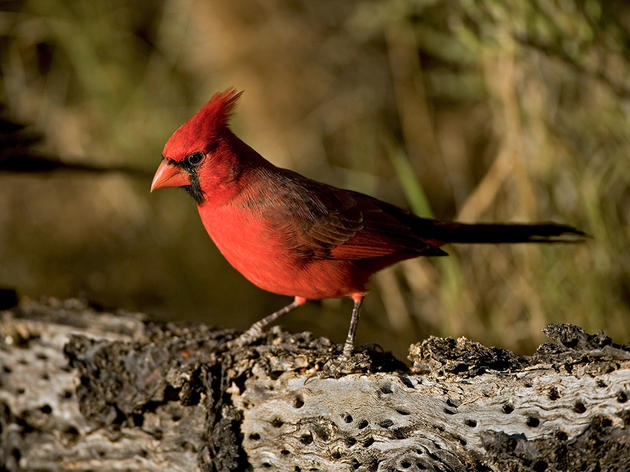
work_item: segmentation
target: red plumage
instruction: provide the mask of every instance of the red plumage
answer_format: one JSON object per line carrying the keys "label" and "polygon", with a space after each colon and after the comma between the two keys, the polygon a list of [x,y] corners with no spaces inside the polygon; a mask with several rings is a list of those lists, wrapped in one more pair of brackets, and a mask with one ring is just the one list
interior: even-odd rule
{"label": "red plumage", "polygon": [[232,88],[213,96],[209,102],[173,134],[164,147],[163,160],[153,181],[152,188],[184,186],[196,200],[201,219],[208,233],[227,260],[252,283],[267,291],[295,297],[294,303],[254,325],[242,338],[246,342],[258,335],[263,326],[306,300],[348,296],[355,300],[352,323],[344,351],[345,356],[350,354],[361,302],[370,276],[379,270],[402,260],[423,255],[436,256],[447,255],[439,247],[450,242],[479,243],[526,242],[563,242],[566,236],[581,237],[583,233],[569,226],[552,224],[466,224],[425,219],[367,195],[326,185],[273,165],[233,134],[229,127],[229,117],[241,93]]}
{"label": "red plumage", "polygon": [[242,93],[237,91],[232,87],[223,92],[215,94],[207,104],[203,107],[185,123],[176,130],[166,144],[163,150],[163,156],[167,157],[176,161],[182,161],[189,154],[191,149],[202,152],[206,152],[209,146],[218,139],[223,131],[227,129],[230,115],[237,101]]}

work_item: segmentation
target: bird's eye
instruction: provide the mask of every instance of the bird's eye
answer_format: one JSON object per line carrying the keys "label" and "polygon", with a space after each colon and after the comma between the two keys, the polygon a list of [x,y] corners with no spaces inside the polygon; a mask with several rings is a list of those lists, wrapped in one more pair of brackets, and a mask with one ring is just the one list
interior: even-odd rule
{"label": "bird's eye", "polygon": [[189,165],[194,166],[196,166],[200,164],[204,157],[202,153],[200,152],[196,152],[191,154],[186,157],[186,161]]}

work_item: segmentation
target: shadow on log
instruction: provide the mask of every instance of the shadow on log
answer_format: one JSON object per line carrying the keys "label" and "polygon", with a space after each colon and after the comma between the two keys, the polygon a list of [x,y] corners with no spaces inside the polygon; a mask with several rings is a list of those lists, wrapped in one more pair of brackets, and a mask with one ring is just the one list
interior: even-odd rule
{"label": "shadow on log", "polygon": [[24,299],[17,308],[0,313],[0,470],[58,470],[229,471],[252,470],[303,471],[553,471],[557,470],[612,471],[630,470],[630,347],[613,344],[605,334],[590,335],[571,325],[549,325],[545,331],[551,341],[528,357],[469,341],[432,337],[409,348],[411,367],[372,347],[360,348],[349,363],[339,363],[340,346],[308,333],[292,334],[275,327],[254,345],[231,349],[228,344],[238,333],[232,330],[214,330],[203,325],[156,323],[139,314],[97,312],[78,300],[35,302]]}

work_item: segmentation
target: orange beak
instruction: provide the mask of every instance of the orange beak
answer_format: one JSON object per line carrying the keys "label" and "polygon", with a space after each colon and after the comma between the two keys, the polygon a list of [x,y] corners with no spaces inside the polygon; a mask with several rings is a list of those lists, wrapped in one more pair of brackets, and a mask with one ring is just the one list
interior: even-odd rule
{"label": "orange beak", "polygon": [[165,159],[163,159],[156,172],[153,179],[150,191],[160,188],[175,187],[179,187],[189,185],[191,184],[188,174],[185,170],[175,165],[171,164]]}

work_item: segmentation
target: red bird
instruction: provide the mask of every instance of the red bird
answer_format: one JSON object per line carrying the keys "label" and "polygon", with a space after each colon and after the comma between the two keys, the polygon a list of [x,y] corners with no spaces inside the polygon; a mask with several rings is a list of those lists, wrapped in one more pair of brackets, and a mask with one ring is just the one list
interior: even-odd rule
{"label": "red bird", "polygon": [[241,93],[231,88],[213,96],[208,103],[174,133],[164,147],[163,156],[152,183],[151,190],[167,187],[184,187],[194,199],[206,230],[218,248],[232,266],[258,287],[271,292],[295,297],[291,304],[255,323],[240,339],[241,344],[250,342],[261,334],[263,327],[311,299],[351,297],[354,302],[350,327],[343,351],[345,358],[351,355],[360,309],[370,276],[381,269],[403,260],[420,256],[447,256],[439,247],[447,243],[563,242],[565,236],[582,237],[584,233],[569,226],[553,224],[466,224],[421,218],[390,204],[364,194],[335,187],[309,179],[292,171],[274,166],[236,136],[228,127],[228,119]]}

